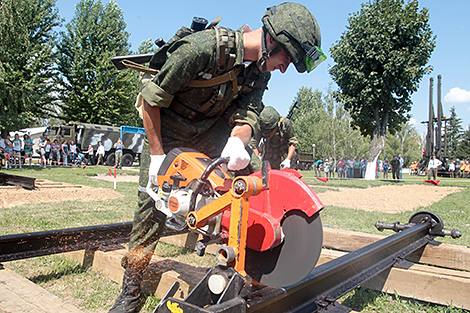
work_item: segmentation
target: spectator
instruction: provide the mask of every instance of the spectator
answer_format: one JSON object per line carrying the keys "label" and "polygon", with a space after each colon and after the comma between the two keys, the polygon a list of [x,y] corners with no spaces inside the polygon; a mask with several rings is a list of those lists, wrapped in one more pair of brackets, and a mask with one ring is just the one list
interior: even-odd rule
{"label": "spectator", "polygon": [[329,164],[329,176],[327,177],[331,177],[334,178],[334,174],[336,171],[336,165],[335,161],[331,156]]}
{"label": "spectator", "polygon": [[459,171],[459,178],[465,177],[464,176],[465,168],[466,164],[465,166],[465,161],[463,160],[462,159]]}
{"label": "spectator", "polygon": [[115,150],[115,165],[117,168],[118,169],[122,169],[122,160],[123,150],[123,146],[121,138],[118,138],[118,139],[114,146]]}
{"label": "spectator", "polygon": [[356,178],[361,178],[361,163],[359,159],[359,158],[356,157],[354,160],[354,168],[353,177]]}
{"label": "spectator", "polygon": [[51,157],[51,144],[50,139],[47,138],[46,140],[45,149],[45,153],[46,163],[52,165],[51,161],[50,163]]}
{"label": "spectator", "polygon": [[[376,179],[379,179],[380,173],[381,172],[383,172],[383,163],[379,158],[376,164]],[[366,159],[366,167],[368,161]]]}
{"label": "spectator", "polygon": [[93,145],[89,145],[87,151],[84,152],[85,157],[86,161],[85,160],[85,165],[92,165],[94,164],[93,160],[94,154],[94,150],[92,146]]}
{"label": "spectator", "polygon": [[398,159],[400,164],[399,169],[399,175],[401,180],[403,180],[403,173],[402,173],[404,165],[404,160],[401,153],[400,155],[399,153]]}
{"label": "spectator", "polygon": [[6,145],[5,144],[5,140],[4,138],[0,136],[0,169],[4,166],[6,166],[6,162],[4,157],[4,153]]}
{"label": "spectator", "polygon": [[449,173],[451,178],[454,178],[455,168],[455,164],[453,160],[451,160],[449,164]]}
{"label": "spectator", "polygon": [[321,170],[323,161],[321,160],[323,159],[318,159],[314,164],[314,169],[316,178],[317,177],[322,177]]}
{"label": "spectator", "polygon": [[41,136],[39,143],[39,152],[41,160],[40,162],[42,168],[46,168],[47,161],[45,149],[46,147],[46,138],[43,136]]}
{"label": "spectator", "polygon": [[343,158],[341,158],[338,162],[337,167],[338,177],[341,178],[345,178],[345,163]]}
{"label": "spectator", "polygon": [[29,161],[29,165],[30,167],[32,166],[32,162],[33,148],[34,143],[30,136],[27,134],[25,134],[24,137],[24,143],[25,161],[26,164],[26,157]]}
{"label": "spectator", "polygon": [[58,166],[60,161],[60,151],[61,147],[57,139],[54,139],[53,143],[51,145],[51,152],[50,157],[51,161],[51,165],[55,165],[54,164]]}
{"label": "spectator", "polygon": [[388,179],[388,173],[390,170],[390,166],[388,160],[389,159],[385,159],[385,161],[383,163],[383,177],[384,179]]}
{"label": "spectator", "polygon": [[434,154],[433,157],[429,162],[428,165],[428,179],[430,180],[432,175],[434,180],[436,179],[437,175],[438,168],[442,163],[439,159],[438,160]]}
{"label": "spectator", "polygon": [[399,173],[400,163],[396,156],[394,156],[392,162],[391,160],[392,177],[394,179],[399,179]]}
{"label": "spectator", "polygon": [[410,164],[410,172],[409,174],[410,176],[414,174],[417,175],[418,173],[418,163],[419,162],[415,161]]}
{"label": "spectator", "polygon": [[324,167],[325,177],[329,178],[327,177],[329,177],[330,165],[328,161],[328,159],[325,159]]}
{"label": "spectator", "polygon": [[96,164],[96,165],[103,164],[104,161],[105,151],[104,147],[101,141],[99,141],[97,150],[96,155],[98,158]]}
{"label": "spectator", "polygon": [[69,149],[68,145],[67,140],[63,140],[62,144],[60,149],[63,161],[63,166],[66,167],[67,167],[68,163]]}
{"label": "spectator", "polygon": [[[21,153],[22,145],[22,141],[19,137],[19,135],[17,132],[14,136],[14,139],[12,143],[13,145],[13,161],[16,169],[18,166],[19,163],[19,168],[22,169],[22,158]],[[18,160],[18,165],[16,162],[17,158]]]}
{"label": "spectator", "polygon": [[77,147],[74,141],[75,140],[71,140],[69,145],[70,153],[70,158],[72,165],[75,164],[75,159],[77,155]]}
{"label": "spectator", "polygon": [[6,168],[10,167],[11,169],[12,163],[11,165],[11,160],[13,153],[13,144],[12,142],[9,134],[7,134],[5,140],[5,148],[4,152],[6,163]]}
{"label": "spectator", "polygon": [[346,166],[347,170],[346,174],[348,178],[354,178],[354,157],[352,157],[346,161]]}

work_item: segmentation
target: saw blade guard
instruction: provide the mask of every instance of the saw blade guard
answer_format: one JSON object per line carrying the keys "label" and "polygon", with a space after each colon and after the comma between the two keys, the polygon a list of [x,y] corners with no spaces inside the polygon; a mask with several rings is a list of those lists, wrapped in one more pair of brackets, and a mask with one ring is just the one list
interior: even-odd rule
{"label": "saw blade guard", "polygon": [[[319,212],[324,206],[322,202],[309,186],[301,179],[302,175],[294,170],[286,169],[284,170],[270,170],[269,174],[268,189],[264,189],[260,194],[250,197],[250,210],[248,223],[247,244],[248,248],[261,252],[269,250],[279,245],[283,239],[281,224],[284,218],[292,211],[299,211],[309,218]],[[230,219],[230,211],[226,211],[223,216],[222,221],[222,229],[227,231]],[[251,174],[261,178],[261,172]]]}

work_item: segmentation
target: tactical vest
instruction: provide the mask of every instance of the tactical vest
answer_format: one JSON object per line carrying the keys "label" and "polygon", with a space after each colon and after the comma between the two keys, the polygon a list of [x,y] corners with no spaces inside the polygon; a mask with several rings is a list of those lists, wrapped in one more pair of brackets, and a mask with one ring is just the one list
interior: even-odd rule
{"label": "tactical vest", "polygon": [[[264,156],[266,160],[275,161],[275,160],[280,161],[287,156],[287,152],[289,147],[288,142],[285,137],[286,131],[286,127],[284,121],[285,117],[281,117],[279,121],[277,126],[266,139],[264,150]],[[274,145],[273,136],[278,140],[279,144]]]}
{"label": "tactical vest", "polygon": [[[215,29],[217,42],[216,61],[217,66],[212,73],[204,73],[211,75],[212,79],[194,80],[188,83],[188,87],[200,88],[221,85],[231,80],[232,82],[234,93],[234,98],[237,98],[238,92],[237,75],[241,73],[242,69],[232,70],[236,59],[237,46],[239,33],[222,27],[215,27],[220,20],[221,19],[216,19],[205,29]],[[149,65],[150,68],[155,70],[150,74],[156,74],[161,67],[165,64],[167,57],[167,52],[173,43],[197,31],[183,26],[174,36],[157,51],[151,59]]]}
{"label": "tactical vest", "polygon": [[[235,64],[240,33],[223,27],[215,27],[222,18],[217,18],[204,30],[214,29],[216,34],[217,47],[216,48],[216,65],[214,69],[211,73],[202,73],[199,79],[191,80],[186,87],[195,88],[202,88],[213,87],[214,93],[210,100],[205,103],[196,111],[178,102],[173,102],[171,107],[173,111],[191,120],[199,119],[218,101],[222,100],[227,90],[227,82],[232,81],[233,99],[237,98],[239,91],[238,79],[240,79],[242,85],[240,88],[242,92],[246,91],[244,87],[254,88],[259,86],[255,86],[250,77],[257,77],[251,73],[247,73],[243,79],[237,78],[244,70],[242,66],[233,69],[233,65]],[[152,57],[148,67],[126,60],[122,63],[127,67],[142,72],[156,75],[166,62],[168,49],[176,42],[187,36],[197,31],[184,26],[178,30],[172,38],[162,46],[159,49]],[[211,77],[208,79],[204,78]]]}

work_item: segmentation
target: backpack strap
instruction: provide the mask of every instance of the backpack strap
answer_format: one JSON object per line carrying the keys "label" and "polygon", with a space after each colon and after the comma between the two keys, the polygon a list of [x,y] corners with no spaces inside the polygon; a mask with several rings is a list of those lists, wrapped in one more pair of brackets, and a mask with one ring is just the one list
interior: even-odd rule
{"label": "backpack strap", "polygon": [[267,139],[268,140],[270,140],[275,134],[278,128],[280,128],[282,122],[285,118],[286,117],[281,117],[279,121],[278,120],[278,125],[277,125],[278,127],[273,130]]}

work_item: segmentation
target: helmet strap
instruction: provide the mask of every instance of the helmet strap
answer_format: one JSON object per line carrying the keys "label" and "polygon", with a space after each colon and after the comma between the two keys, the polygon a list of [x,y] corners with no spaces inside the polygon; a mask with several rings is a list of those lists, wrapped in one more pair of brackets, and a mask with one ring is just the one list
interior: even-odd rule
{"label": "helmet strap", "polygon": [[258,61],[257,62],[257,66],[262,69],[261,70],[262,72],[266,72],[267,71],[267,67],[266,62],[269,58],[282,50],[279,45],[279,44],[273,49],[269,51],[267,49],[267,32],[265,27],[263,25],[262,30],[262,36],[261,41],[262,55]]}

